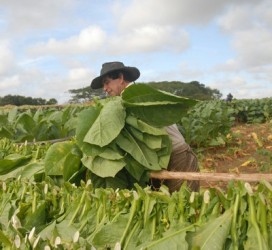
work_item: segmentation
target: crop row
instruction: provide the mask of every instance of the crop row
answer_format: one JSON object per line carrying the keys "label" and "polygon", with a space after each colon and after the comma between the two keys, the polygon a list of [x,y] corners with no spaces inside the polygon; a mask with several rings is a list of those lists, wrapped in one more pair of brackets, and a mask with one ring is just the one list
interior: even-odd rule
{"label": "crop row", "polygon": [[[33,109],[23,110],[16,108],[8,111],[2,110],[0,116],[0,245],[3,249],[47,249],[51,248],[70,249],[255,249],[272,249],[272,187],[267,181],[251,187],[248,183],[231,183],[225,192],[216,187],[191,193],[184,184],[180,191],[169,194],[168,189],[163,185],[159,191],[154,191],[145,185],[149,170],[159,170],[164,167],[169,157],[169,142],[160,128],[172,123],[176,117],[180,117],[179,126],[188,143],[197,147],[222,145],[235,121],[262,122],[271,120],[271,99],[260,100],[258,113],[256,102],[244,101],[245,105],[237,109],[238,101],[228,103],[221,101],[198,102],[188,112],[184,112],[195,102],[155,92],[145,86],[136,86],[126,91],[122,100],[118,97],[114,99],[98,101],[90,107],[82,106],[69,106],[62,108]],[[140,91],[149,93],[148,99],[139,95]],[[49,140],[64,139],[68,140],[53,144]],[[244,119],[236,118],[243,114]]]}
{"label": "crop row", "polygon": [[[237,100],[229,102],[219,100],[207,101],[201,101],[189,110],[188,113],[184,113],[182,119],[178,122],[180,130],[184,135],[188,143],[196,147],[223,145],[226,140],[226,136],[235,122],[260,123],[270,121],[272,117],[272,98],[265,98],[263,99]],[[40,107],[37,109],[31,108],[27,109],[11,108],[1,108],[0,113],[0,138],[6,137],[16,142],[51,140],[66,137],[74,136],[78,112],[89,107],[85,105],[68,105],[61,107],[50,107],[44,108]]]}
{"label": "crop row", "polygon": [[179,191],[169,195],[166,187],[162,186],[159,192],[152,191],[148,188],[141,188],[136,184],[134,190],[95,189],[92,184],[83,182],[78,186],[67,183],[61,186],[57,186],[49,179],[39,183],[34,183],[21,178],[14,181],[1,182],[0,197],[0,246],[5,249],[121,249],[263,249],[272,249],[272,187],[268,182],[263,182],[256,186],[251,186],[247,183],[230,184],[224,192],[218,188],[211,188],[197,192],[188,192],[185,183]]}

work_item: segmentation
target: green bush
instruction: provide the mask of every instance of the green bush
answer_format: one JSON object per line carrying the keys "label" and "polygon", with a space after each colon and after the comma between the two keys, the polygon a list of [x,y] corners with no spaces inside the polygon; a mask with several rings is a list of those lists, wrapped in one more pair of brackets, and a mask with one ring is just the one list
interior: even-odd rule
{"label": "green bush", "polygon": [[191,145],[199,147],[204,146],[215,146],[225,144],[225,138],[233,124],[234,119],[233,113],[233,109],[227,105],[224,101],[214,100],[212,101],[205,101],[201,102],[194,106],[194,108],[190,110],[186,116],[182,118],[180,124],[182,132],[187,142]]}

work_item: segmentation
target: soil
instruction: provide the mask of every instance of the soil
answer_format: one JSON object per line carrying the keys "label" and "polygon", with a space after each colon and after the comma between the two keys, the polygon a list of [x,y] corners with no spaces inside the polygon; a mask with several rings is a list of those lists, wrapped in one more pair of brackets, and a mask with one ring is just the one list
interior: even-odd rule
{"label": "soil", "polygon": [[[198,154],[199,164],[201,172],[233,173],[272,173],[272,123],[267,123],[263,124],[238,124],[233,127],[230,134],[228,136],[228,142],[223,147],[212,147],[204,149],[201,153]],[[212,186],[212,184],[206,181],[203,185],[207,184]]]}

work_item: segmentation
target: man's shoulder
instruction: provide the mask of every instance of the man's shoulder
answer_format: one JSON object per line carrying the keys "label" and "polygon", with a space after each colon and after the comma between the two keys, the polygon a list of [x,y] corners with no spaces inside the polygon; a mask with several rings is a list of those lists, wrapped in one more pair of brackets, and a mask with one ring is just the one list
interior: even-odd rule
{"label": "man's shoulder", "polygon": [[175,143],[175,142],[180,143],[185,143],[185,140],[183,136],[180,132],[176,124],[172,124],[172,125],[166,127],[166,130],[169,135],[170,139]]}

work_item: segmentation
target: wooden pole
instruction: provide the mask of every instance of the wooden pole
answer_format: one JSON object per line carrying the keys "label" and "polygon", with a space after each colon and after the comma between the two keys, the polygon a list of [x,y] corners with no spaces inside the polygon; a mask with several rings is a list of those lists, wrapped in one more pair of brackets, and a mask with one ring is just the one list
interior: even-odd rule
{"label": "wooden pole", "polygon": [[189,180],[210,181],[223,181],[227,182],[233,180],[238,180],[250,182],[258,182],[264,180],[271,182],[272,182],[272,174],[263,174],[259,173],[245,174],[222,173],[214,173],[192,172],[171,172],[169,171],[164,170],[160,171],[154,171],[150,172],[150,177],[156,179],[178,179]]}

